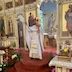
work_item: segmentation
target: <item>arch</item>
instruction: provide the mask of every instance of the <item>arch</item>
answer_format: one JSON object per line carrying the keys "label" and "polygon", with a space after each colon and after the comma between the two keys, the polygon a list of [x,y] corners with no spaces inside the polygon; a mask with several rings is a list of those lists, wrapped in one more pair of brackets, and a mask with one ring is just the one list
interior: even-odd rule
{"label": "arch", "polygon": [[[55,28],[56,30],[56,24],[57,26],[56,22],[57,16],[56,14],[57,10],[57,5],[56,1],[53,0],[53,3],[52,0],[48,0],[45,4],[44,0],[41,2],[40,9],[43,13],[44,22],[42,23],[46,23],[44,25],[44,33],[48,33],[51,32],[49,28],[50,28],[51,24],[51,22],[54,30]],[[52,22],[53,20],[54,22],[52,24]],[[51,18],[52,13],[53,15]],[[51,29],[52,29],[52,28],[51,27]]]}
{"label": "arch", "polygon": [[[43,15],[43,24],[41,24],[45,27],[43,28],[44,30],[44,34],[47,34],[48,36],[53,35],[54,37],[57,33],[57,28],[56,30],[57,21],[56,23],[57,19],[56,21],[57,17],[57,13],[56,15],[57,11],[57,1],[55,0],[42,0],[39,5],[40,10],[44,13],[42,13]],[[51,46],[58,47],[56,45],[56,40],[54,45],[51,45],[54,43],[50,44],[50,40],[49,42],[49,46]],[[48,39],[46,37],[46,43],[48,43]],[[46,47],[48,46],[47,44]],[[46,1],[47,1],[47,2],[46,3]],[[52,17],[52,15],[53,15],[53,16]]]}

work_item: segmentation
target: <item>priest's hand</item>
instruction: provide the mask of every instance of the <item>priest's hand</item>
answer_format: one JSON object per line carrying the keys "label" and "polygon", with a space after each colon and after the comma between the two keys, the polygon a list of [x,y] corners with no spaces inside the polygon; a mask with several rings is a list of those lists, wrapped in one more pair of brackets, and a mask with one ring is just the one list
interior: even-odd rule
{"label": "priest's hand", "polygon": [[39,30],[36,32],[40,33],[40,30]]}
{"label": "priest's hand", "polygon": [[26,27],[27,26],[27,22],[25,22]]}

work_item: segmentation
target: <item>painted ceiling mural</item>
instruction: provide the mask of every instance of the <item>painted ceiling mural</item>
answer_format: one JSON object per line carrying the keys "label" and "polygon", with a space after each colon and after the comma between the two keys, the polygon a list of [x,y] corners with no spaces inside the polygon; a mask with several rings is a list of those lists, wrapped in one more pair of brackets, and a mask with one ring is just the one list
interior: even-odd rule
{"label": "painted ceiling mural", "polygon": [[[54,0],[46,0],[48,1],[44,0],[41,5],[40,7],[40,11],[41,9],[44,13],[45,10],[46,13],[51,12],[56,12],[56,8],[57,10],[56,5],[56,1]],[[45,1],[46,1],[46,2],[45,3]]]}

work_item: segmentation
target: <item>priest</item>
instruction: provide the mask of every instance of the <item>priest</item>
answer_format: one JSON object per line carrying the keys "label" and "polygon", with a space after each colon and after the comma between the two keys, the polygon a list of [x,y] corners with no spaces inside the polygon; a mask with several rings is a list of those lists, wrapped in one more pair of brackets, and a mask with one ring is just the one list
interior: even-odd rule
{"label": "priest", "polygon": [[40,24],[40,19],[39,18],[35,18],[33,26],[29,27],[30,26],[26,26],[26,40],[29,50],[29,56],[32,60],[33,58],[36,59],[42,59],[42,53],[44,50],[43,42],[44,38],[42,30]]}

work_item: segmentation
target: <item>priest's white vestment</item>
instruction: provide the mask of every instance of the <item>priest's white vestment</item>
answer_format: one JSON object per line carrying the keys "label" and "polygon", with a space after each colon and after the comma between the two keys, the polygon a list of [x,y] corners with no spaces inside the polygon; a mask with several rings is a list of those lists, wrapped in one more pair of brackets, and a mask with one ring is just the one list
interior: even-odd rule
{"label": "priest's white vestment", "polygon": [[42,53],[44,50],[43,42],[44,38],[43,33],[41,29],[41,27],[39,27],[40,31],[38,34],[38,27],[37,29],[36,25],[34,25],[30,27],[26,27],[26,40],[29,50],[29,57],[34,58],[42,59]]}

